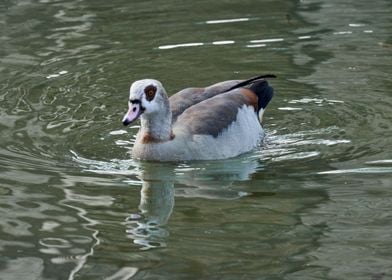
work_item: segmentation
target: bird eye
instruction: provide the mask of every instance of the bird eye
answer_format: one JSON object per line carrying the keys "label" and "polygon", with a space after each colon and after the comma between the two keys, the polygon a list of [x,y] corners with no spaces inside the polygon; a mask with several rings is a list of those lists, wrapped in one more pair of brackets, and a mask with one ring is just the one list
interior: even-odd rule
{"label": "bird eye", "polygon": [[147,100],[150,101],[154,99],[157,89],[155,86],[151,85],[149,86],[147,86],[144,90],[146,97]]}

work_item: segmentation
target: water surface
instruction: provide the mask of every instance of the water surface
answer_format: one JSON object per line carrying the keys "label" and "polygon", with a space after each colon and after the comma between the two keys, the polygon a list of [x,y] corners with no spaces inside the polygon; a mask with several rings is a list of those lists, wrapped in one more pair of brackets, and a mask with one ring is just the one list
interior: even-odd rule
{"label": "water surface", "polygon": [[[392,9],[390,1],[240,1],[197,2],[177,1],[75,1],[28,0],[0,2],[0,225],[0,279],[372,279],[390,279],[392,275],[392,208],[391,93],[392,47],[390,14]],[[129,84],[136,79],[151,77],[161,80],[170,94],[188,86],[205,86],[225,79],[242,79],[265,73],[275,73],[279,79],[269,81],[277,92],[264,117],[267,136],[263,147],[234,159],[209,162],[149,163],[132,160],[129,153],[138,125],[125,130],[120,123],[126,109]]]}

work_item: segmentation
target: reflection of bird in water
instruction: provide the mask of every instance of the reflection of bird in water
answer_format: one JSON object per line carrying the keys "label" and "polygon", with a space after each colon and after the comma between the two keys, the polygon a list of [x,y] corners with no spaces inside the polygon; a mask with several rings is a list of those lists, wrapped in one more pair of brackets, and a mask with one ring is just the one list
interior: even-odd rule
{"label": "reflection of bird in water", "polygon": [[175,191],[174,186],[176,186],[176,195],[182,197],[201,197],[209,199],[237,199],[250,194],[229,188],[235,181],[245,181],[249,179],[250,175],[254,173],[260,165],[257,158],[251,158],[244,156],[228,160],[208,162],[195,162],[187,164],[175,164],[144,162],[137,168],[143,171],[139,176],[143,183],[140,194],[139,214],[130,214],[125,222],[127,235],[136,244],[140,245],[142,250],[167,246],[165,241],[169,234],[168,230],[163,227],[167,224],[174,207]]}
{"label": "reflection of bird in water", "polygon": [[248,155],[244,155],[239,157],[220,161],[194,162],[191,164],[182,164],[176,168],[176,195],[183,197],[201,197],[209,199],[235,199],[251,194],[231,187],[235,182],[250,180],[251,174],[255,173],[258,168],[262,168],[257,158],[253,157],[253,158]]}
{"label": "reflection of bird in water", "polygon": [[148,216],[149,223],[159,225],[165,225],[167,222],[172,212],[174,205],[174,188],[172,182],[165,182],[161,181],[151,182],[145,181],[141,190],[141,198],[139,208],[143,216]]}
{"label": "reflection of bird in water", "polygon": [[126,232],[129,238],[133,239],[134,243],[142,246],[142,249],[147,249],[166,246],[165,239],[169,234],[163,227],[168,221],[174,206],[174,193],[173,172],[173,168],[158,168],[153,168],[156,166],[145,164],[141,177],[143,184],[140,194],[141,194],[139,207],[140,215],[136,215],[134,214],[128,217],[126,222],[127,228]]}
{"label": "reflection of bird in water", "polygon": [[143,183],[140,194],[139,213],[130,214],[124,222],[127,235],[136,244],[141,245],[141,249],[147,249],[166,246],[165,240],[169,234],[165,227],[173,210],[175,197],[215,199],[222,200],[231,200],[249,196],[272,195],[261,191],[249,193],[233,186],[235,182],[248,181],[253,173],[263,168],[260,162],[260,156],[256,154],[246,154],[235,158],[216,161],[198,161],[183,163],[143,162],[130,160],[120,161],[115,165],[111,162],[101,162],[80,157],[73,152],[76,161],[89,167],[88,171],[105,174],[114,174],[118,173],[124,175],[124,171],[133,178],[131,184],[135,184],[135,176]]}

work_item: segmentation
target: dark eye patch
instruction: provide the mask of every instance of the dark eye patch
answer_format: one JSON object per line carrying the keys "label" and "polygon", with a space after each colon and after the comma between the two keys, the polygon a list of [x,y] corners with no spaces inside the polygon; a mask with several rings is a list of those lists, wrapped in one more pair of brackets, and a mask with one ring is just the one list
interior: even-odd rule
{"label": "dark eye patch", "polygon": [[151,85],[150,85],[148,86],[147,86],[144,90],[146,97],[146,98],[148,101],[152,101],[154,99],[157,89],[155,86]]}

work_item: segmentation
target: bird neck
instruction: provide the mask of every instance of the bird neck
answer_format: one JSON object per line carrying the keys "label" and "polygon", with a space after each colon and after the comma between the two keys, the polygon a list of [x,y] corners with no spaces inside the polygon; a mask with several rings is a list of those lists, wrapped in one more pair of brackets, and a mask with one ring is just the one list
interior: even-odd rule
{"label": "bird neck", "polygon": [[143,114],[141,117],[141,130],[142,142],[146,144],[147,143],[165,142],[173,139],[174,137],[172,130],[172,114],[170,110],[164,110],[156,113],[145,115]]}

